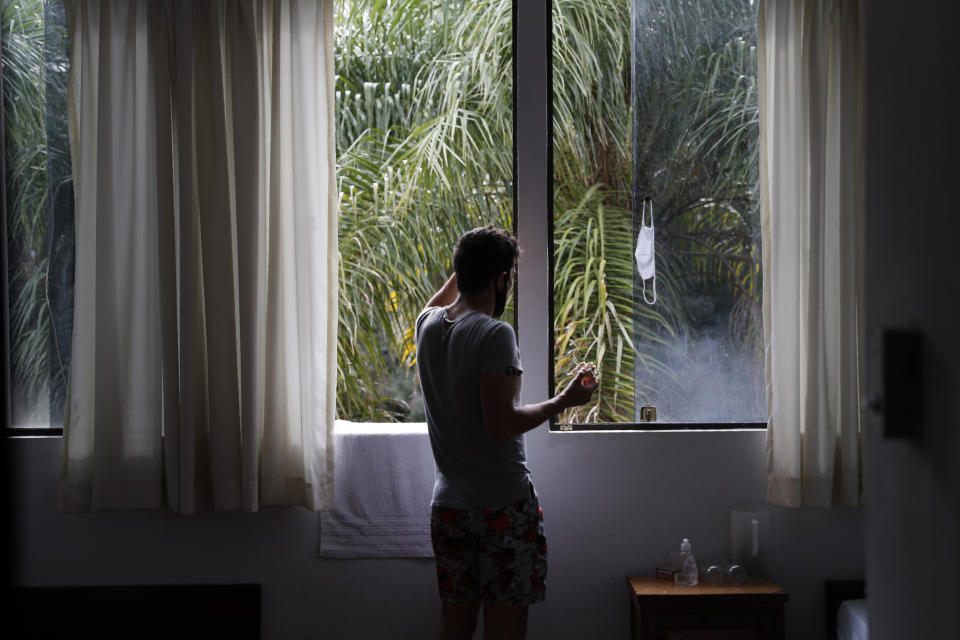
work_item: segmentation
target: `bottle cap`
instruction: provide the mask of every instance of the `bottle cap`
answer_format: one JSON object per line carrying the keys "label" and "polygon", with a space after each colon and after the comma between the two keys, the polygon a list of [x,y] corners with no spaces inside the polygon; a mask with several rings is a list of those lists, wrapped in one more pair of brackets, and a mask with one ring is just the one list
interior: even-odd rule
{"label": "bottle cap", "polygon": [[681,548],[681,552],[687,552],[691,551],[691,544],[689,539],[685,538],[683,540],[682,538]]}

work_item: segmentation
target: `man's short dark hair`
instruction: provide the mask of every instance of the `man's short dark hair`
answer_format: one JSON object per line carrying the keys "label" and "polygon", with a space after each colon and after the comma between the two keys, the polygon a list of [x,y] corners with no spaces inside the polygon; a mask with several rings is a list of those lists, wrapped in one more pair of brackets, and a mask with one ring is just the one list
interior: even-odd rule
{"label": "man's short dark hair", "polygon": [[491,224],[487,226],[474,229],[464,234],[456,244],[453,259],[458,291],[469,294],[485,290],[498,275],[511,270],[519,253],[519,247],[516,238],[508,232]]}

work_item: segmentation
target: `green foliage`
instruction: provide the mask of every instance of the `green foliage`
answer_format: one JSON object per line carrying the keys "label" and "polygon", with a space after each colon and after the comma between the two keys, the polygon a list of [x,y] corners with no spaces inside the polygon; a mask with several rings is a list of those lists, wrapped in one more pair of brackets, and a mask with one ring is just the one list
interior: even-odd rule
{"label": "green foliage", "polygon": [[[690,300],[707,294],[732,299],[730,330],[745,342],[756,337],[759,292],[757,235],[755,50],[749,40],[753,9],[746,0],[644,1],[643,36],[650,41],[635,73],[643,95],[635,114],[631,108],[630,5],[622,0],[555,0],[553,5],[555,324],[555,363],[558,382],[579,361],[597,362],[602,384],[595,403],[562,415],[564,421],[632,421],[638,395],[657,393],[652,381],[682,390],[682,382],[663,362],[669,343],[698,329],[700,321]],[[463,231],[490,221],[510,227],[512,187],[511,4],[508,0],[341,0],[337,5],[338,176],[341,195],[341,287],[338,396],[339,416],[359,420],[414,419],[395,408],[415,399],[413,324],[418,310],[449,274],[451,247]],[[656,195],[658,237],[658,305],[635,305],[634,230],[630,204],[634,162],[632,138],[636,116],[637,167],[643,192]]]}
{"label": "green foliage", "polygon": [[452,246],[464,231],[492,222],[509,229],[512,225],[511,1],[341,0],[335,3],[338,141],[338,182],[340,194],[340,320],[338,338],[338,417],[354,420],[373,421],[423,419],[416,411],[418,390],[413,371],[415,360],[413,329],[417,313],[451,273]]}
{"label": "green foliage", "polygon": [[3,1],[0,7],[4,113],[4,139],[8,248],[8,263],[12,384],[17,402],[33,406],[44,391],[49,379],[49,352],[50,316],[46,305],[47,249],[47,214],[48,190],[46,134],[44,116],[45,95],[44,38],[44,3],[40,0]]}
{"label": "green foliage", "polygon": [[625,0],[598,0],[594,2],[579,0],[554,0],[552,16],[553,62],[554,187],[561,194],[568,184],[592,185],[603,184],[619,190],[628,198],[631,175],[629,105],[630,47],[630,3]]}
{"label": "green foliage", "polygon": [[[657,55],[643,61],[638,75],[643,79],[644,88],[637,115],[640,146],[638,169],[644,188],[658,198],[658,241],[662,240],[662,251],[677,257],[672,276],[686,280],[687,291],[678,294],[708,296],[726,299],[733,307],[728,328],[733,342],[760,353],[760,236],[758,182],[758,110],[756,80],[755,7],[747,0],[710,0],[675,2],[661,1],[644,3],[651,14],[643,19],[659,23],[653,41],[643,50]],[[698,319],[693,317],[688,331],[697,331]]]}
{"label": "green foliage", "polygon": [[562,422],[608,422],[617,417],[633,416],[635,401],[634,375],[636,366],[647,372],[654,370],[671,375],[656,358],[654,348],[634,349],[634,330],[641,330],[641,345],[655,346],[676,335],[676,327],[681,324],[678,310],[665,305],[641,308],[643,322],[635,323],[633,313],[633,261],[624,259],[624,253],[629,256],[633,235],[629,209],[618,208],[616,203],[630,198],[595,185],[581,192],[575,204],[555,212],[556,244],[554,331],[555,343],[555,369],[560,380],[580,362],[594,362],[603,381],[590,405],[567,410],[561,417]]}
{"label": "green foliage", "polygon": [[[636,403],[648,398],[697,392],[686,388],[671,354],[671,343],[708,328],[716,319],[716,309],[729,308],[728,334],[745,351],[760,355],[759,204],[756,192],[757,132],[755,9],[747,0],[646,0],[637,4],[640,46],[633,70],[630,57],[630,2],[557,0],[553,2],[555,327],[555,376],[561,380],[576,362],[591,361],[599,366],[601,386],[594,404],[564,413],[561,422],[633,422]],[[634,167],[641,195],[653,196],[656,212],[657,305],[638,304],[638,282],[632,257],[636,230],[630,205]],[[638,103],[631,105],[631,88],[637,91]],[[700,306],[715,311],[699,314]]]}

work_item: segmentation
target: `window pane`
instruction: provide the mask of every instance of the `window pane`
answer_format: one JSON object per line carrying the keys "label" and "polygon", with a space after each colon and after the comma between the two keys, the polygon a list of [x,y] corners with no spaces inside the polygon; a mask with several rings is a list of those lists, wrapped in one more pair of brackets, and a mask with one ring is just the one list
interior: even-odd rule
{"label": "window pane", "polygon": [[512,3],[508,0],[425,0],[420,2],[337,0],[335,6],[336,109],[338,178],[340,197],[340,290],[337,397],[339,418],[360,421],[424,421],[416,374],[413,333],[416,314],[452,272],[452,247],[463,232],[490,222],[512,229],[513,170],[512,135]]}
{"label": "window pane", "polygon": [[[756,71],[756,10],[750,0],[618,0],[585,4],[558,0],[554,1],[554,296],[555,374],[560,381],[577,361],[593,361],[600,365],[601,387],[594,405],[566,412],[558,422],[636,422],[644,405],[656,406],[658,422],[761,422],[767,420],[763,389]],[[651,205],[655,240],[655,278],[641,280],[635,255],[643,219],[649,227]]]}
{"label": "window pane", "polygon": [[73,204],[67,118],[68,37],[62,3],[22,0],[2,3],[2,38],[5,194],[6,272],[8,285],[7,314],[9,330],[12,427],[42,427],[62,425],[72,329],[73,269]]}

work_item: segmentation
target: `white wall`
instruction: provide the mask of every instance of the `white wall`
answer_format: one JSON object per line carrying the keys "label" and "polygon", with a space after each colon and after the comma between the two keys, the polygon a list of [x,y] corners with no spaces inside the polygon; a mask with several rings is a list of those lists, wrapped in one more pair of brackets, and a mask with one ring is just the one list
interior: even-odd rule
{"label": "white wall", "polygon": [[[432,563],[424,560],[331,560],[318,558],[319,517],[302,509],[270,509],[258,514],[204,514],[187,517],[161,512],[58,515],[55,508],[59,450],[57,438],[12,441],[15,530],[13,547],[16,584],[35,585],[254,582],[263,584],[263,631],[266,638],[425,638],[436,633],[438,608]],[[700,556],[725,555],[729,546],[729,508],[761,504],[764,493],[764,436],[762,432],[550,434],[542,427],[528,436],[529,460],[544,508],[550,552],[548,601],[531,609],[530,638],[626,638],[630,624],[625,575],[661,567],[682,536],[691,538]],[[521,1],[518,30],[519,206],[519,232],[525,251],[519,282],[520,343],[525,366],[524,396],[527,401],[545,398],[548,366],[546,236],[547,189],[544,170],[546,159],[543,4]],[[864,577],[863,516],[861,510],[772,510],[770,570],[790,594],[787,613],[788,638],[800,639],[823,637],[823,579]]]}
{"label": "white wall", "polygon": [[[58,439],[26,439],[14,441],[14,576],[17,584],[38,585],[206,583],[256,582],[263,585],[263,629],[265,638],[424,638],[435,633],[438,607],[431,560],[332,560],[319,558],[319,516],[302,509],[270,509],[258,514],[227,513],[181,516],[161,511],[57,515],[56,484],[60,444]],[[696,433],[546,434],[542,429],[529,438],[530,460],[545,511],[550,559],[547,603],[531,608],[531,638],[627,637],[628,601],[624,576],[662,566],[683,535],[691,538],[701,556],[725,555],[729,547],[729,508],[760,503],[763,493],[763,433],[754,432]],[[822,580],[863,577],[862,518],[860,510],[772,510],[770,570],[791,594],[787,609],[788,638],[822,638]],[[679,472],[680,459],[690,462],[694,471]]]}
{"label": "white wall", "polygon": [[866,426],[865,474],[869,610],[872,638],[960,638],[960,549],[960,413],[956,405],[960,381],[960,338],[958,320],[960,291],[957,242],[960,237],[960,213],[956,201],[960,132],[954,87],[958,74],[955,29],[959,17],[956,3],[930,3],[906,9],[902,2],[870,2],[866,16],[867,108],[867,306],[869,391],[882,394],[880,337],[883,327],[921,330],[925,344],[924,395],[915,401],[925,414],[921,436],[911,440],[882,439],[880,418],[872,414]]}

